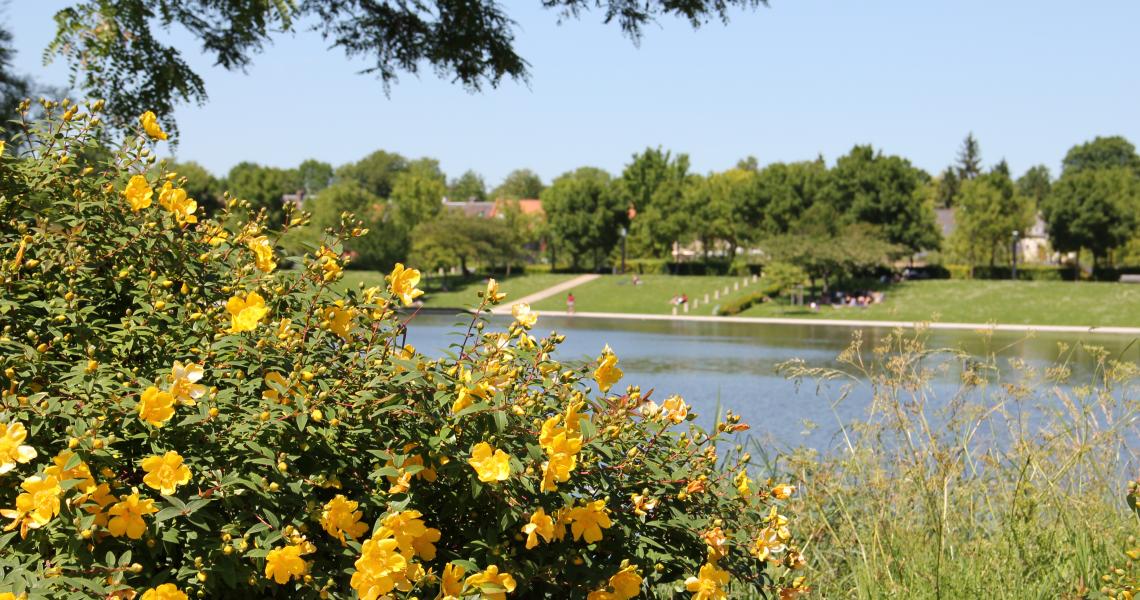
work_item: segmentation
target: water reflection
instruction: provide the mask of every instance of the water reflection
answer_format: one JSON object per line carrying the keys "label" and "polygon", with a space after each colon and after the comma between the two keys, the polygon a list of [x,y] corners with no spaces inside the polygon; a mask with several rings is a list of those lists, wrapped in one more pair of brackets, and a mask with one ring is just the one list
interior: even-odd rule
{"label": "water reflection", "polygon": [[[840,424],[864,416],[871,400],[867,384],[845,380],[818,385],[814,382],[796,383],[777,373],[777,365],[796,358],[813,367],[837,367],[836,357],[851,341],[854,329],[826,326],[589,319],[541,316],[535,334],[541,336],[553,331],[568,334],[556,357],[565,362],[591,361],[608,342],[620,358],[625,377],[619,385],[638,384],[645,390],[652,388],[658,400],[675,393],[683,396],[708,423],[718,408],[736,411],[753,427],[752,434],[763,441],[785,447],[803,444],[820,449],[832,447],[840,433]],[[1133,337],[1098,334],[1029,334],[1014,332],[977,332],[937,330],[930,332],[927,347],[953,348],[978,357],[996,356],[999,366],[1017,358],[1041,372],[1060,358],[1067,360],[1075,383],[1087,383],[1094,374],[1095,362],[1090,354],[1079,349],[1082,343],[1103,347],[1113,358],[1140,360],[1140,346]],[[428,355],[437,355],[461,341],[469,319],[465,316],[420,314],[409,323],[409,342]],[[952,359],[937,371],[933,388],[940,398],[948,398],[956,391],[962,364]],[[872,348],[891,330],[878,328],[862,330],[864,348]],[[494,318],[488,326],[505,329],[510,319]]]}

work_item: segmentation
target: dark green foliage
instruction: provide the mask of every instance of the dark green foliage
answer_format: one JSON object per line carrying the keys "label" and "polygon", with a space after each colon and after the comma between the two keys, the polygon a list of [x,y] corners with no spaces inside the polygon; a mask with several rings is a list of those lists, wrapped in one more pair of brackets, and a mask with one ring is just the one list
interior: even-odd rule
{"label": "dark green foliage", "polygon": [[1140,208],[1140,185],[1131,169],[1118,167],[1070,171],[1066,171],[1053,187],[1042,206],[1042,210],[1055,249],[1065,252],[1087,249],[1094,255],[1094,262],[1099,265],[1111,249],[1121,246],[1134,235],[1137,222],[1137,213]]}
{"label": "dark green foliage", "polygon": [[482,176],[472,170],[468,170],[449,184],[447,194],[450,200],[457,201],[465,201],[469,200],[478,201],[483,201],[487,200],[486,186]]}
{"label": "dark green foliage", "polygon": [[336,179],[351,179],[356,181],[373,194],[381,198],[386,199],[390,196],[396,175],[407,169],[408,161],[399,154],[378,150],[356,162],[343,165],[336,170]]}
{"label": "dark green foliage", "polygon": [[591,260],[594,269],[600,268],[604,259],[608,256],[620,239],[619,228],[628,226],[627,208],[613,190],[609,175],[603,170],[590,167],[583,167],[559,177],[541,194],[551,231],[553,244],[558,252],[568,254],[572,267],[577,268],[587,259]]}
{"label": "dark green foliage", "polygon": [[279,229],[284,223],[285,210],[282,199],[285,194],[292,194],[301,189],[301,182],[296,170],[262,166],[251,162],[243,162],[234,166],[229,172],[226,179],[226,187],[232,196],[249,201],[254,210],[266,210],[268,227]]}
{"label": "dark green foliage", "polygon": [[848,155],[839,158],[830,178],[830,195],[833,203],[849,222],[870,224],[880,229],[888,242],[915,251],[939,248],[940,238],[932,206],[924,198],[923,187],[929,177],[922,171],[912,166],[908,160],[894,155],[887,156],[873,150],[872,146],[856,146]]}
{"label": "dark green foliage", "polygon": [[1052,185],[1052,179],[1048,168],[1044,165],[1038,165],[1031,168],[1017,180],[1018,191],[1024,196],[1032,198],[1036,206],[1040,207],[1042,202],[1049,193]]}
{"label": "dark green foliage", "polygon": [[968,180],[979,176],[982,172],[981,164],[982,158],[979,144],[971,131],[964,140],[958,154],[957,163],[957,170],[958,178],[962,180]]}
{"label": "dark green foliage", "polygon": [[491,198],[495,200],[502,199],[537,199],[545,187],[540,177],[529,169],[516,169],[507,175],[499,186],[492,191]]}
{"label": "dark green foliage", "polygon": [[1132,170],[1136,175],[1140,177],[1140,159],[1133,144],[1121,136],[1098,137],[1094,140],[1075,146],[1068,151],[1063,161],[1063,173],[1065,174],[1088,170],[1101,169],[1107,169],[1120,167]]}

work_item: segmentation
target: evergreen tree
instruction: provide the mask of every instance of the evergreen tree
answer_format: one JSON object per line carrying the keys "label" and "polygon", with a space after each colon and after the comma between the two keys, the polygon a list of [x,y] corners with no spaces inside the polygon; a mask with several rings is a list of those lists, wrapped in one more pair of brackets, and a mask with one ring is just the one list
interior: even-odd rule
{"label": "evergreen tree", "polygon": [[982,161],[981,153],[979,145],[976,139],[970,131],[963,142],[958,154],[957,173],[960,180],[970,180],[975,178],[982,173],[981,165]]}

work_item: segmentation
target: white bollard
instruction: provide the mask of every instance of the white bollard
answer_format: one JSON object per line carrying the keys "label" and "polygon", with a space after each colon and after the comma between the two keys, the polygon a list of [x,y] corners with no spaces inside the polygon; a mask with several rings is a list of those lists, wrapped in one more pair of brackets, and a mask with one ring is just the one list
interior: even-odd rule
{"label": "white bollard", "polygon": [[709,294],[705,292],[703,301],[707,304],[709,301]]}
{"label": "white bollard", "polygon": [[689,311],[689,307],[688,303],[686,303],[682,305],[683,307],[683,311],[684,313],[688,313]]}
{"label": "white bollard", "polygon": [[752,276],[752,281],[754,282],[758,281],[758,275],[754,274]]}
{"label": "white bollard", "polygon": [[733,290],[736,291],[740,290],[739,289],[739,284],[738,282],[734,282],[733,286]]}
{"label": "white bollard", "polygon": [[714,299],[719,299],[720,292],[718,291],[720,290],[715,290],[714,293]]}
{"label": "white bollard", "polygon": [[727,296],[730,292],[728,286],[726,286],[723,293]]}
{"label": "white bollard", "polygon": [[694,299],[692,305],[692,307],[694,311],[698,308],[699,304],[699,301]]}
{"label": "white bollard", "polygon": [[676,316],[678,312],[676,306],[673,306],[672,311],[672,315],[675,316]]}

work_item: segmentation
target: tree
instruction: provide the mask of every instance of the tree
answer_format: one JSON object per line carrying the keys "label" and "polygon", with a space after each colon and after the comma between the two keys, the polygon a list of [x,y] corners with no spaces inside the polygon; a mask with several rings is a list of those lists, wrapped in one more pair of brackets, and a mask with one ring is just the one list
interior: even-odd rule
{"label": "tree", "polygon": [[333,167],[329,164],[325,162],[312,159],[307,159],[301,163],[297,169],[301,184],[302,189],[310,196],[319,192],[329,186],[333,180],[334,172]]}
{"label": "tree", "polygon": [[767,236],[786,234],[790,231],[808,209],[821,200],[828,185],[830,174],[826,164],[821,160],[791,163],[773,163],[760,170],[755,176],[752,189],[742,196],[736,207],[737,215],[745,227],[742,237],[755,241]]}
{"label": "tree", "polygon": [[486,201],[487,197],[485,184],[483,178],[472,170],[468,170],[459,177],[453,180],[448,187],[447,194],[450,199],[456,201],[466,201],[470,200],[479,201]]}
{"label": "tree", "polygon": [[979,145],[976,139],[970,131],[963,142],[958,154],[957,161],[957,172],[959,180],[968,180],[973,179],[981,174],[981,165],[982,159]]}
{"label": "tree", "polygon": [[355,180],[342,180],[334,183],[307,201],[307,208],[313,214],[311,227],[319,232],[329,228],[336,230],[342,222],[341,214],[351,213],[364,224],[369,233],[346,241],[344,250],[354,259],[350,266],[355,268],[387,270],[396,262],[405,260],[407,256],[407,232],[397,227],[392,221],[384,201]]}
{"label": "tree", "polygon": [[909,248],[912,252],[939,248],[940,236],[933,208],[927,201],[924,192],[924,184],[930,177],[901,157],[875,152],[871,146],[856,146],[847,155],[840,157],[831,173],[829,194],[838,211],[845,216],[846,222],[862,222],[881,228],[887,242]]}
{"label": "tree", "polygon": [[1007,161],[1003,158],[996,164],[991,168],[991,173],[996,173],[1001,175],[1007,178],[1011,178],[1012,174],[1009,166]]}
{"label": "tree", "polygon": [[[377,2],[373,0],[307,0],[303,2],[248,2],[209,0],[83,0],[56,13],[57,33],[46,52],[63,57],[72,66],[72,86],[82,88],[89,96],[105,98],[119,126],[131,124],[146,110],[154,110],[170,132],[178,131],[172,117],[177,101],[204,103],[208,95],[202,77],[191,68],[167,32],[174,28],[184,31],[202,47],[195,50],[227,70],[244,70],[277,36],[292,34],[300,22],[354,59],[364,59],[369,65],[362,71],[379,77],[387,89],[401,71],[415,74],[426,65],[442,77],[460,83],[474,92],[508,78],[527,80],[529,64],[514,50],[515,23],[496,0],[401,2]],[[643,27],[662,16],[684,17],[695,28],[713,19],[728,21],[730,9],[764,5],[767,0],[707,0],[631,2],[627,0],[544,0],[541,6],[558,11],[560,19],[576,17],[593,7],[603,9],[606,23],[615,21],[632,40],[639,40]]]}
{"label": "tree", "polygon": [[1027,170],[1017,181],[1018,192],[1024,196],[1033,199],[1034,205],[1040,208],[1044,200],[1048,195],[1051,189],[1052,183],[1052,179],[1048,168],[1044,165],[1037,165]]}
{"label": "tree", "polygon": [[943,208],[948,208],[953,206],[960,186],[960,181],[954,168],[948,166],[936,180],[937,188],[935,191],[935,202],[938,207]]}
{"label": "tree", "polygon": [[[666,256],[673,241],[678,239],[670,224],[663,224],[658,221],[673,221],[679,209],[689,168],[689,157],[685,154],[674,155],[669,151],[664,151],[660,148],[647,148],[644,152],[634,155],[621,174],[614,182],[615,193],[623,204],[637,212],[632,222],[629,242],[635,256]],[[671,235],[675,237],[660,237]]]}
{"label": "tree", "polygon": [[1000,258],[1008,256],[1014,231],[1025,232],[1031,225],[1034,218],[1034,207],[1030,199],[1017,193],[1015,186],[1008,178],[995,173],[963,182],[959,195],[955,214],[957,225],[952,237],[951,247],[965,258],[972,266],[987,258],[990,266],[994,266]]}
{"label": "tree", "polygon": [[411,261],[428,269],[447,269],[454,266],[459,266],[464,274],[469,272],[468,262],[476,261],[492,267],[505,261],[509,264],[513,247],[511,236],[505,224],[502,220],[468,216],[461,211],[448,209],[441,212],[433,218],[418,224],[412,232]]}
{"label": "tree", "polygon": [[527,199],[538,199],[545,187],[540,177],[530,169],[516,169],[507,175],[498,187],[494,189],[491,195],[492,199],[512,199],[516,200]]}
{"label": "tree", "polygon": [[745,204],[745,199],[755,188],[756,172],[733,168],[721,173],[714,173],[696,180],[688,187],[685,199],[686,209],[683,213],[689,232],[700,241],[707,261],[711,251],[720,245],[730,258],[734,255],[743,233],[736,216],[739,212],[738,207]]}
{"label": "tree", "polygon": [[1119,136],[1101,137],[1097,136],[1094,140],[1072,147],[1067,153],[1063,161],[1063,174],[1093,169],[1107,169],[1122,167],[1130,169],[1140,177],[1140,159],[1133,144],[1123,137]]}
{"label": "tree", "polygon": [[378,197],[386,199],[390,197],[396,175],[408,169],[408,160],[399,154],[378,150],[356,162],[343,165],[336,170],[336,179],[352,179],[360,183],[366,189]]}
{"label": "tree", "polygon": [[188,196],[196,200],[200,211],[204,214],[209,214],[221,207],[223,188],[223,184],[201,165],[192,161],[181,163],[176,163],[169,165],[169,170],[185,178],[185,182],[181,187],[186,190]]}
{"label": "tree", "polygon": [[1067,170],[1056,183],[1042,205],[1042,210],[1053,246],[1057,251],[1068,252],[1087,249],[1094,255],[1094,266],[1101,266],[1110,251],[1127,243],[1134,234],[1137,226],[1137,214],[1140,209],[1140,185],[1132,169],[1125,167]]}
{"label": "tree", "polygon": [[447,192],[446,179],[436,160],[425,158],[410,162],[406,170],[397,174],[394,180],[390,200],[395,210],[394,223],[404,231],[409,232],[417,225],[438,214],[442,207],[442,201]]}
{"label": "tree", "polygon": [[569,254],[572,268],[578,269],[585,258],[591,258],[594,270],[600,269],[603,261],[611,252],[619,240],[619,229],[628,225],[627,208],[612,188],[610,175],[603,170],[591,167],[583,167],[574,171],[566,173],[555,179],[542,195],[543,205],[547,215],[553,244],[558,251]]}
{"label": "tree", "polygon": [[826,294],[832,282],[852,276],[870,274],[880,268],[889,268],[902,249],[883,240],[876,229],[866,224],[855,224],[841,227],[834,232],[811,232],[776,235],[766,239],[760,244],[769,259],[769,263],[785,263],[797,266],[805,271],[813,289],[817,280],[822,281],[822,290]]}
{"label": "tree", "polygon": [[226,178],[226,187],[233,196],[250,202],[254,211],[265,210],[268,218],[268,227],[277,228],[283,226],[284,214],[283,195],[296,192],[302,186],[296,170],[267,167],[250,162],[242,162],[231,168]]}

